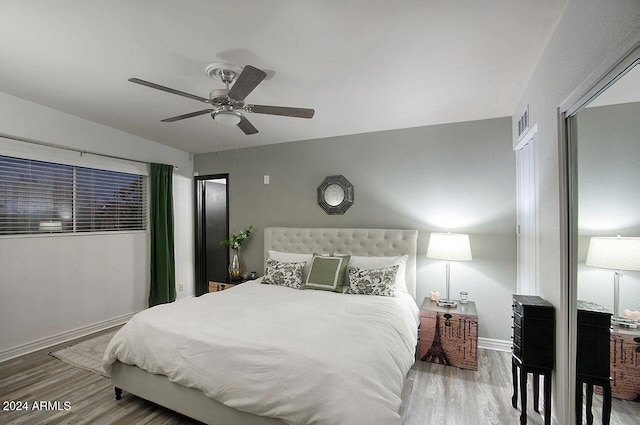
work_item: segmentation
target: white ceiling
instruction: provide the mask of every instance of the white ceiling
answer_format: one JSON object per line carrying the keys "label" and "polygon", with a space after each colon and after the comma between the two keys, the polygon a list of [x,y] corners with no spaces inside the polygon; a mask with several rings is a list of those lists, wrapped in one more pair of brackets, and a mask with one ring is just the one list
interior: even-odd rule
{"label": "white ceiling", "polygon": [[[251,146],[512,115],[539,58],[568,0],[404,0],[400,1],[376,0],[243,0],[225,1],[203,0],[1,0],[0,5],[0,91],[38,103],[192,153],[200,153]],[[266,71],[269,76],[246,99],[248,103],[314,108],[317,112],[312,120],[253,114],[245,114],[260,133],[248,137],[237,127],[222,127],[205,115],[173,123],[160,123],[161,119],[203,109],[202,103],[127,82],[127,78],[136,77],[206,98],[213,88],[224,88],[222,83],[204,76],[204,67],[211,62],[229,62],[242,66],[250,64]]]}

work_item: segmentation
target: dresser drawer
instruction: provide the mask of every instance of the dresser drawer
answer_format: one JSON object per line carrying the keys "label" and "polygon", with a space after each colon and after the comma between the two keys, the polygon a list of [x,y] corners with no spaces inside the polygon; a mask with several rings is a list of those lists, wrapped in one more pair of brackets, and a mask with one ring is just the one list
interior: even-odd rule
{"label": "dresser drawer", "polygon": [[512,318],[513,318],[513,322],[514,326],[522,327],[522,316],[514,311]]}
{"label": "dresser drawer", "polygon": [[514,344],[513,349],[513,356],[520,360],[522,359],[522,350],[520,346],[516,344]]}
{"label": "dresser drawer", "polygon": [[530,295],[513,295],[513,307],[514,317],[516,314],[529,319],[537,319],[552,320],[555,316],[553,305],[539,297]]}
{"label": "dresser drawer", "polygon": [[513,340],[515,345],[522,346],[522,335],[521,328],[518,326],[514,326],[513,331]]}

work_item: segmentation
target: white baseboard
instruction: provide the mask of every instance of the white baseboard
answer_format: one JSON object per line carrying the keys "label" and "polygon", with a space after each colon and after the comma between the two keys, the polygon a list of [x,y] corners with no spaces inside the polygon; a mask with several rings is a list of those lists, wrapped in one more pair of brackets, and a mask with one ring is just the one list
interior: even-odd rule
{"label": "white baseboard", "polygon": [[0,351],[0,362],[4,361],[27,354],[40,350],[78,338],[116,326],[126,323],[137,312],[134,312],[85,326],[61,333],[44,338],[24,344]]}
{"label": "white baseboard", "polygon": [[512,348],[512,342],[510,341],[501,340],[486,338],[478,337],[478,348],[486,349],[490,350],[507,352],[511,352]]}

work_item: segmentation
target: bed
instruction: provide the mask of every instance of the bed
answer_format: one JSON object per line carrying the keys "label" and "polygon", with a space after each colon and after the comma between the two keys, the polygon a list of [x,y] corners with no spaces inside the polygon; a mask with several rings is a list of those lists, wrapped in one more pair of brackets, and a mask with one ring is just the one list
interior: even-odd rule
{"label": "bed", "polygon": [[258,425],[263,424],[400,424],[399,408],[403,379],[413,363],[417,336],[418,310],[415,303],[417,230],[269,227],[264,232],[265,263],[277,253],[347,255],[366,263],[369,257],[403,257],[402,276],[407,288],[390,297],[342,294],[337,291],[297,290],[277,285],[264,285],[259,278],[227,290],[148,309],[136,316],[116,334],[105,353],[104,366],[111,373],[117,396],[123,390],[208,424]]}

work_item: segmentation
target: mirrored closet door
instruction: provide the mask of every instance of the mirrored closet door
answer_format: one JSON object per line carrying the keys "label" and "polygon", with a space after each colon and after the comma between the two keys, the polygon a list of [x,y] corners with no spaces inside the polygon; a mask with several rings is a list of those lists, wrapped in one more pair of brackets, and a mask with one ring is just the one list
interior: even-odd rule
{"label": "mirrored closet door", "polygon": [[[610,424],[637,424],[640,408],[640,140],[640,64],[632,60],[616,74],[610,74],[602,90],[590,98],[567,118],[570,173],[570,290],[573,314],[578,314],[574,330],[577,337],[575,366],[577,389],[575,393],[577,422],[589,421],[591,413],[596,419],[593,423],[606,423],[610,403],[611,407]],[[611,386],[611,398],[608,397],[607,380]],[[592,400],[593,408],[588,407]]]}

